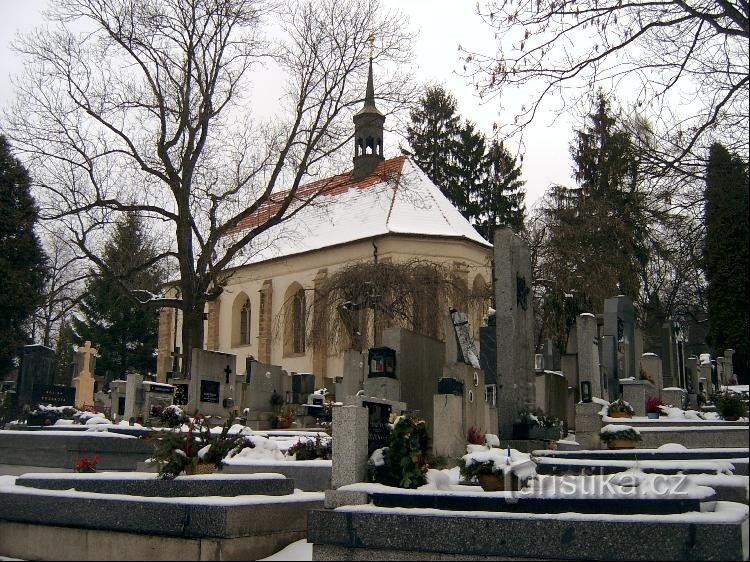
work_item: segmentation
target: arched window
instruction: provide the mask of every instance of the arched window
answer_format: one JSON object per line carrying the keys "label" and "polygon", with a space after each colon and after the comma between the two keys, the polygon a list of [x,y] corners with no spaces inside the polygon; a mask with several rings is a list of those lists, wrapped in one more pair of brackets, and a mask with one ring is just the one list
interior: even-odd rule
{"label": "arched window", "polygon": [[303,289],[299,289],[294,295],[292,305],[292,353],[305,353],[305,321],[306,303],[305,294]]}
{"label": "arched window", "polygon": [[241,307],[239,320],[240,324],[239,328],[240,342],[239,340],[240,345],[245,345],[250,344],[251,313],[251,307],[249,299],[246,299],[245,303]]}
{"label": "arched window", "polygon": [[290,285],[285,292],[284,309],[284,355],[295,355],[305,353],[306,325],[306,299],[305,292],[301,285],[295,282]]}

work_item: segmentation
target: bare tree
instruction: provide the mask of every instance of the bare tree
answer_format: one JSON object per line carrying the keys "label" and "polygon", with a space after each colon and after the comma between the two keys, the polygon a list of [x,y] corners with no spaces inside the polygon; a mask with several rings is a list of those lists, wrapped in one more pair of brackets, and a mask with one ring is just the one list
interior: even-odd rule
{"label": "bare tree", "polygon": [[[369,55],[378,67],[378,96],[391,110],[410,97],[406,74],[384,72],[389,63],[403,63],[410,59],[410,36],[403,31],[403,17],[381,11],[377,4],[359,0],[290,1],[282,6],[261,0],[58,0],[48,16],[57,27],[20,38],[15,47],[27,57],[26,72],[19,85],[19,101],[7,118],[7,132],[33,166],[43,217],[64,222],[82,253],[101,268],[105,266],[99,256],[104,233],[122,213],[135,211],[162,231],[163,246],[153,262],[166,262],[176,274],[176,297],[141,294],[157,306],[180,308],[183,314],[182,348],[202,347],[204,304],[218,297],[238,256],[258,237],[308,206],[326,186],[320,183],[315,191],[300,191],[304,178],[326,172],[352,134],[351,117],[364,97]],[[251,114],[262,91],[274,85],[253,82],[262,63],[272,67],[284,88],[276,114],[262,122]],[[373,34],[378,47],[372,50],[366,40]],[[184,373],[190,370],[189,352],[183,364]]]}
{"label": "bare tree", "polygon": [[33,324],[31,332],[35,342],[38,336],[44,346],[51,347],[54,337],[62,322],[78,304],[83,288],[83,281],[86,277],[85,265],[63,236],[64,232],[56,231],[48,232],[45,237],[45,247],[48,260],[44,291],[43,302],[35,312],[32,320]]}
{"label": "bare tree", "polygon": [[653,120],[660,143],[653,147],[652,156],[667,168],[694,173],[702,165],[713,138],[723,140],[733,151],[748,157],[749,20],[750,10],[747,0],[626,1],[618,0],[493,0],[478,8],[479,14],[494,31],[499,45],[496,54],[465,51],[465,71],[473,77],[480,95],[486,98],[502,94],[507,101],[511,89],[524,87],[523,105],[517,106],[513,129],[522,129],[534,119],[545,100],[556,105],[555,109],[562,113],[599,87],[621,93],[633,91],[633,108]]}

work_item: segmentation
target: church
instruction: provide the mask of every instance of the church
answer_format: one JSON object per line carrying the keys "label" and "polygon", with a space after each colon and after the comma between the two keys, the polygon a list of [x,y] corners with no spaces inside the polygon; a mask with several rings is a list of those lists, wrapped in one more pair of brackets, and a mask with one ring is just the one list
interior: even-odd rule
{"label": "church", "polygon": [[[206,306],[204,348],[237,355],[237,365],[244,365],[247,358],[280,366],[289,373],[314,373],[316,388],[333,387],[332,382],[343,374],[343,348],[363,350],[378,345],[382,328],[397,325],[439,339],[444,339],[444,319],[451,307],[468,312],[473,339],[478,340],[478,329],[490,303],[492,276],[492,245],[481,236],[412,160],[403,154],[386,160],[383,154],[384,114],[376,108],[371,60],[364,105],[354,116],[354,153],[353,170],[300,187],[298,194],[304,201],[306,193],[316,195],[290,219],[269,229],[246,248],[227,272],[227,282],[221,295]],[[366,275],[377,276],[379,270],[401,272],[428,264],[450,280],[451,291],[422,290],[407,286],[379,287],[379,292],[390,292],[391,300],[379,309],[370,297],[333,300],[319,297],[329,291],[333,280],[372,286]],[[173,357],[180,348],[180,311],[163,309],[160,316],[157,380],[165,383],[172,374]],[[236,229],[240,231],[262,221],[274,203],[269,201]],[[387,312],[411,290],[410,305],[401,308],[398,316]],[[362,295],[361,287],[340,287],[337,295]]]}

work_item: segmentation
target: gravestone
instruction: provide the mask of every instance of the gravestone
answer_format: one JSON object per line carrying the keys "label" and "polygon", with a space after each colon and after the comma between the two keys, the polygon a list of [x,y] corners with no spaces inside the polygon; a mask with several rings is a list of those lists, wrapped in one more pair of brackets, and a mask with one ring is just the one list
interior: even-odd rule
{"label": "gravestone", "polygon": [[497,359],[497,385],[499,434],[503,437],[510,437],[517,414],[523,408],[533,409],[535,401],[535,378],[533,361],[534,351],[534,325],[531,289],[531,265],[528,244],[506,227],[495,230],[494,259]]}
{"label": "gravestone", "polygon": [[114,380],[110,382],[110,387],[111,419],[116,422],[129,418],[125,417],[126,407],[127,380]]}
{"label": "gravestone", "polygon": [[315,375],[311,373],[292,373],[291,378],[291,399],[293,404],[303,404],[307,403],[308,398],[315,390]]}
{"label": "gravestone", "polygon": [[368,414],[368,457],[377,449],[387,446],[389,434],[388,424],[392,408],[391,404],[367,401],[362,401],[363,406],[367,408]]}
{"label": "gravestone", "polygon": [[96,349],[91,347],[91,341],[86,341],[83,346],[79,346],[76,352],[76,364],[77,374],[73,381],[76,392],[75,398],[76,408],[81,409],[87,406],[94,407],[94,393],[95,383],[94,372],[95,358],[97,353]]}
{"label": "gravestone", "polygon": [[246,358],[246,375],[239,398],[239,408],[248,410],[246,424],[254,429],[261,429],[267,426],[269,417],[278,407],[271,404],[271,398],[275,393],[286,401],[291,392],[291,377],[280,366],[263,363],[251,358]]}
{"label": "gravestone", "polygon": [[31,404],[37,405],[56,406],[74,406],[75,400],[75,388],[62,385],[35,384],[33,388],[32,395]]}
{"label": "gravestone", "polygon": [[662,337],[662,355],[663,383],[665,387],[675,387],[686,388],[685,363],[685,356],[684,349],[686,337],[680,323],[672,319],[670,319],[663,323],[661,331]]}
{"label": "gravestone", "polygon": [[234,375],[236,371],[236,356],[232,354],[196,349],[192,349],[192,356],[191,371],[189,377],[189,395],[187,409],[189,413],[198,411],[207,416],[220,418],[226,416],[229,410],[234,410],[236,379]]}
{"label": "gravestone", "polygon": [[603,398],[604,394],[599,359],[599,343],[597,321],[595,316],[589,313],[579,314],[576,323],[577,341],[578,345],[577,358],[578,381],[574,388],[580,392],[580,384],[585,381],[591,384],[591,397]]}
{"label": "gravestone", "polygon": [[349,396],[355,396],[359,391],[364,389],[365,368],[367,360],[367,356],[360,351],[349,349],[343,351],[342,355],[343,363],[343,374],[340,386],[337,385],[336,393],[336,400],[343,402]]}
{"label": "gravestone", "polygon": [[53,385],[54,379],[54,350],[40,344],[24,345],[22,351],[17,390],[18,406],[30,405],[34,409],[37,405],[34,401],[34,385],[47,386]]}
{"label": "gravestone", "polygon": [[143,391],[143,403],[141,415],[145,418],[156,416],[165,409],[173,404],[175,388],[173,385],[151,381],[145,381],[142,383]]}
{"label": "gravestone", "polygon": [[660,399],[663,387],[664,387],[662,369],[662,361],[660,357],[653,353],[645,353],[641,356],[640,365],[644,374],[652,379],[657,391],[657,395]]}
{"label": "gravestone", "polygon": [[637,378],[636,345],[633,304],[629,298],[623,295],[604,300],[604,323],[602,333],[602,361],[606,372],[609,401],[615,400],[619,393],[619,379],[633,377]]}
{"label": "gravestone", "polygon": [[398,376],[399,370],[397,350],[387,346],[369,348],[366,374],[363,386],[365,395],[372,396],[394,401],[401,401],[401,383]]}
{"label": "gravestone", "polygon": [[144,375],[132,371],[127,373],[125,388],[125,405],[123,418],[127,420],[131,419],[142,420],[138,423],[143,423],[144,419],[143,411],[144,395],[143,389]]}

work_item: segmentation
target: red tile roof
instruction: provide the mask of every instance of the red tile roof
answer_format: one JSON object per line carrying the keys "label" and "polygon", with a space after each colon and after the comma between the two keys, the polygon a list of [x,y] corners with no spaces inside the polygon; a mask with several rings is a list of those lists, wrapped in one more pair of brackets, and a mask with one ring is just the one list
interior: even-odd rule
{"label": "red tile roof", "polygon": [[[322,195],[331,196],[339,195],[353,189],[363,190],[385,182],[397,182],[401,174],[406,157],[403,155],[380,162],[372,173],[358,180],[354,180],[350,172],[322,179],[305,185],[299,186],[294,196],[295,201],[303,202],[314,196]],[[232,234],[246,229],[253,228],[266,222],[278,211],[283,201],[289,195],[289,190],[273,193],[260,207],[256,212],[242,220],[237,226],[227,233]]]}

